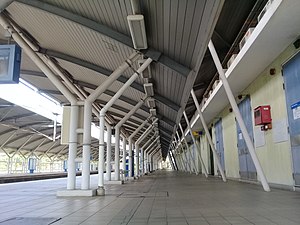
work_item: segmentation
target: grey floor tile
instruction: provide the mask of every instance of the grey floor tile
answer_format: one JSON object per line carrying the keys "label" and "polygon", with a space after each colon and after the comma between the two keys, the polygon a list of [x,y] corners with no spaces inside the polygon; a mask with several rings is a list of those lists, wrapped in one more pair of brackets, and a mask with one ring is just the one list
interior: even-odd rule
{"label": "grey floor tile", "polygon": [[[72,197],[68,198],[57,198],[55,194],[56,190],[65,189],[66,179],[60,179],[11,184],[10,186],[0,185],[0,221],[18,216],[48,217],[61,217],[62,219],[54,224],[74,225],[78,224],[91,225],[102,225],[106,224],[115,225],[123,224],[138,225],[148,224],[153,225],[159,224],[198,225],[224,225],[228,224],[241,225],[251,224],[262,225],[295,225],[300,224],[300,193],[273,189],[271,193],[266,193],[258,186],[229,181],[225,184],[219,178],[212,178],[206,179],[200,175],[196,176],[182,173],[160,171],[144,177],[136,181],[128,182],[124,185],[109,185],[105,186],[107,195],[103,197],[81,198]],[[92,187],[97,187],[97,176],[91,176]]]}

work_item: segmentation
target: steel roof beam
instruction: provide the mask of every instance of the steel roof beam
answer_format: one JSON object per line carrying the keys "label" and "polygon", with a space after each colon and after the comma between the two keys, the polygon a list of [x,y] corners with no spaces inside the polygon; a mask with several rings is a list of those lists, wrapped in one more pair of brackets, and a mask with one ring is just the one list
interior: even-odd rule
{"label": "steel roof beam", "polygon": [[[175,126],[175,122],[164,116],[160,114],[157,114],[157,117],[159,120],[164,122],[172,127]],[[137,102],[124,96],[121,96],[119,99],[131,105],[136,105]],[[96,85],[90,84],[86,82],[78,81],[77,80],[77,84],[93,89],[95,89]],[[41,92],[49,93],[50,94],[61,95],[61,93],[59,91],[55,90],[50,90],[40,89]],[[110,96],[112,96],[116,93],[108,90],[107,90],[104,93]],[[149,113],[148,108],[145,106],[141,106],[143,107],[139,108],[148,113]]]}
{"label": "steel roof beam", "polygon": [[[102,75],[109,76],[114,71],[111,71],[107,69],[89,62],[63,53],[51,50],[41,48],[40,51],[42,53],[52,57],[59,58],[61,59],[75,64],[95,71],[101,73]],[[156,93],[153,97],[158,101],[176,111],[178,111],[180,107],[180,106],[168,99]],[[135,89],[143,93],[144,93],[144,86],[136,82],[133,82],[130,86]],[[127,77],[121,75],[117,80],[123,84],[127,82],[128,78],[125,78]]]}
{"label": "steel roof beam", "polygon": [[[157,114],[157,116],[159,119],[159,120],[164,122],[172,127],[176,126],[175,125],[175,122],[171,120],[160,114]],[[47,77],[41,72],[25,70],[21,70],[21,74],[31,75],[36,76]],[[74,82],[79,85],[88,88],[93,89],[97,88],[97,86],[93,84],[92,84],[82,81],[75,80]],[[39,89],[40,92],[56,95],[63,95],[57,90],[51,90],[43,89]],[[131,105],[136,105],[137,102],[124,96],[121,96],[119,99]],[[110,96],[114,96],[115,92],[108,90],[107,89],[104,93]],[[149,113],[149,109],[145,106],[143,105],[140,109],[148,113]],[[167,99],[166,102],[168,102]]]}

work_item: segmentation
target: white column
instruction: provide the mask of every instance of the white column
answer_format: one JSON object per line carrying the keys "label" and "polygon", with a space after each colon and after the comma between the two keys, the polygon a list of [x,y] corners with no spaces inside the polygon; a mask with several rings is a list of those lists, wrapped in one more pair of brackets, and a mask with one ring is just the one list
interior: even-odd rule
{"label": "white column", "polygon": [[120,180],[120,127],[115,127],[115,180],[118,181]]}
{"label": "white column", "polygon": [[153,157],[151,156],[149,156],[150,162],[150,172],[154,171],[153,170]]}
{"label": "white column", "polygon": [[70,119],[70,123],[69,142],[69,149],[68,162],[67,189],[70,190],[74,190],[76,187],[76,174],[75,163],[75,159],[77,156],[77,134],[76,130],[78,125],[78,118],[79,108],[76,104],[71,106]]}
{"label": "white column", "polygon": [[100,112],[99,125],[100,134],[99,141],[99,150],[98,169],[98,187],[97,194],[100,195],[105,195],[104,182],[104,144],[104,130],[105,118],[105,114],[103,115],[102,116]]}
{"label": "white column", "polygon": [[126,138],[124,137],[122,138],[123,142],[123,155],[122,162],[123,166],[122,167],[124,175],[125,177],[126,165]]}
{"label": "white column", "polygon": [[141,149],[141,174],[144,175],[144,149]]}
{"label": "white column", "polygon": [[210,41],[208,46],[213,59],[215,64],[224,88],[236,118],[239,125],[247,146],[252,159],[257,171],[257,173],[260,178],[263,187],[265,191],[269,192],[270,188],[262,168],[258,158],[256,154],[254,146],[249,134],[245,125],[237,104],[226,77],[220,61],[212,41]]}
{"label": "white column", "polygon": [[106,162],[106,179],[109,181],[111,181],[111,151],[112,153],[111,145],[112,129],[113,128],[109,125],[105,126],[107,127],[107,145]]}
{"label": "white column", "polygon": [[139,158],[139,145],[136,140],[135,145],[135,163],[136,169],[135,176],[138,177],[139,177],[140,173],[139,175],[139,165],[140,167]]}
{"label": "white column", "polygon": [[133,159],[132,144],[133,146],[132,142],[132,138],[129,138],[129,161],[128,159],[129,166],[128,177],[130,178],[132,177],[133,167]]}
{"label": "white column", "polygon": [[144,153],[145,159],[145,173],[146,173],[150,172],[148,170],[148,156],[147,152]]}

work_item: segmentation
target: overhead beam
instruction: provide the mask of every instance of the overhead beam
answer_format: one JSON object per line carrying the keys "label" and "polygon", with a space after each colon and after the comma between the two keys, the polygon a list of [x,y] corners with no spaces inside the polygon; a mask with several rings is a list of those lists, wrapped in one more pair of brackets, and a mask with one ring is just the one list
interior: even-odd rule
{"label": "overhead beam", "polygon": [[165,139],[161,139],[161,143],[163,144],[167,144],[168,147],[170,143],[170,141],[166,141]]}
{"label": "overhead beam", "polygon": [[161,135],[166,135],[164,136],[168,137],[168,138],[170,141],[172,137],[172,133],[171,133],[163,128],[161,127],[159,127],[159,130],[162,132]]}
{"label": "overhead beam", "polygon": [[[175,122],[164,116],[160,114],[157,114],[157,118],[161,121],[164,122],[172,127],[176,126]],[[81,81],[75,81],[75,83],[79,85],[87,88],[94,89],[97,87],[96,85]],[[137,102],[131,99],[121,95],[119,99],[133,106],[137,104]],[[61,93],[60,92],[56,90],[52,90],[40,89],[41,92],[43,92],[56,95],[61,95]],[[112,97],[113,96],[115,95],[115,92],[108,90],[107,89],[104,93]],[[140,109],[148,113],[149,113],[149,109],[147,107],[143,105]]]}
{"label": "overhead beam", "polygon": [[3,122],[9,120],[14,120],[22,118],[36,115],[36,113],[31,112],[29,113],[19,114],[19,115],[7,117],[6,118],[1,121]]}
{"label": "overhead beam", "polygon": [[157,118],[161,121],[167,124],[173,128],[176,124],[175,122],[164,116],[158,113],[157,114]]}
{"label": "overhead beam", "polygon": [[[52,57],[58,58],[75,64],[92,70],[102,74],[106,76],[110,76],[113,71],[109,70],[98,65],[92,63],[60,52],[41,48],[39,51],[42,53]],[[172,109],[176,111],[178,111],[180,107],[180,106],[175,103],[169,99],[166,98],[158,94],[156,94],[152,97],[158,101]],[[140,92],[144,93],[144,86],[136,82],[133,82],[130,86],[136,90],[140,91]],[[125,76],[121,75],[117,80],[123,84],[127,82],[129,80]]]}
{"label": "overhead beam", "polygon": [[167,142],[171,141],[170,140],[169,137],[165,136],[164,134],[160,134],[160,138]]}

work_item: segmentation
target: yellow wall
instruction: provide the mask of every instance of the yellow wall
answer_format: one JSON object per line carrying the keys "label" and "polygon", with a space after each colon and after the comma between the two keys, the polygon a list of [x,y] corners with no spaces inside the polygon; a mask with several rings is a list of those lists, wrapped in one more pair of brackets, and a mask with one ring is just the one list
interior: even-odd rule
{"label": "yellow wall", "polygon": [[[281,65],[291,57],[296,51],[292,44],[270,65],[259,76],[251,85],[242,92],[243,95],[250,95],[252,110],[260,105],[270,105],[273,122],[281,120],[287,119],[286,105],[285,98],[285,93],[283,89],[283,78],[281,72]],[[256,148],[256,152],[260,161],[268,181],[271,183],[287,185],[293,185],[292,170],[291,157],[290,142],[286,141],[279,143],[274,143],[273,138],[273,130],[269,130],[265,132],[265,145],[261,147]],[[225,164],[226,176],[233,178],[239,178],[239,166],[237,146],[236,124],[234,114],[229,112],[227,107],[220,115],[222,118],[223,133],[224,139]],[[268,74],[271,67],[276,69],[276,74],[272,76]],[[253,119],[253,126],[254,124],[254,117]]]}
{"label": "yellow wall", "polygon": [[223,134],[224,150],[224,154],[225,172],[226,176],[233,178],[238,178],[240,177],[239,172],[239,163],[237,145],[237,133],[236,126],[235,117],[233,112],[229,113],[229,107],[227,107],[221,114],[222,120]]}
{"label": "yellow wall", "polygon": [[[201,156],[204,162],[204,165],[210,175],[211,170],[210,172],[210,165],[209,150],[208,143],[206,139],[205,135],[201,135],[203,136],[200,136],[200,144],[201,152]],[[204,171],[203,164],[201,170]]]}

